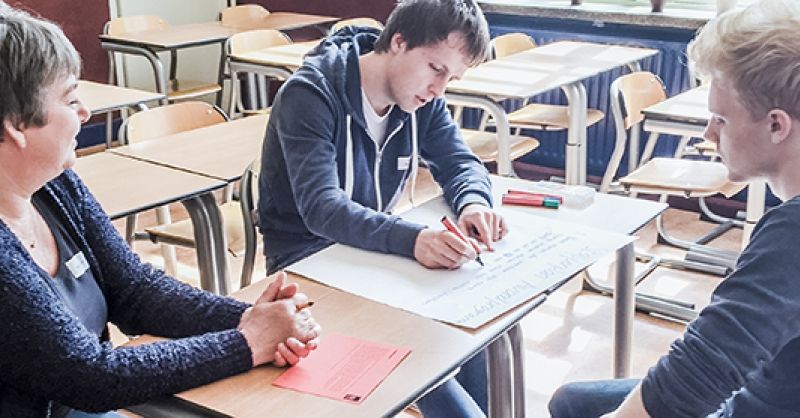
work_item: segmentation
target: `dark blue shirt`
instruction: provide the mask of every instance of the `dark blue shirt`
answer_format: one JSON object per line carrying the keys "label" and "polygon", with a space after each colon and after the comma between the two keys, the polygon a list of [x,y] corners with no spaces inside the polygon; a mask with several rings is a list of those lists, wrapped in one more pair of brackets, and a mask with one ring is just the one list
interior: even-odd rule
{"label": "dark blue shirt", "polygon": [[800,236],[800,197],[796,197],[767,212],[756,226],[749,244],[738,259],[735,271],[721,283],[713,293],[711,302],[689,326],[683,337],[673,343],[670,352],[653,367],[643,381],[642,395],[645,407],[651,417],[702,417],[716,411],[724,401],[723,417],[800,417],[800,294],[800,248],[797,241]]}

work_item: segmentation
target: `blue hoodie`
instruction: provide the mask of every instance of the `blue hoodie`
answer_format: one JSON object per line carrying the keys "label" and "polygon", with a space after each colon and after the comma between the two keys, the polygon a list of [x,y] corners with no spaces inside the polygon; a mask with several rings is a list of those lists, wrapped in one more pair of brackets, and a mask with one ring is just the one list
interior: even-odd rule
{"label": "blue hoodie", "polygon": [[416,238],[424,226],[408,222],[388,213],[399,197],[406,183],[413,184],[419,157],[427,163],[436,181],[442,186],[445,198],[455,213],[459,213],[464,206],[475,203],[491,206],[491,186],[486,169],[463,141],[442,99],[434,99],[410,115],[395,105],[389,115],[386,141],[380,149],[367,133],[362,104],[359,56],[372,51],[379,32],[373,29],[348,27],[327,38],[307,55],[303,65],[280,89],[275,100],[262,151],[258,214],[260,231],[264,236],[264,252],[271,261],[270,271],[284,267],[335,242],[375,251],[412,257]]}

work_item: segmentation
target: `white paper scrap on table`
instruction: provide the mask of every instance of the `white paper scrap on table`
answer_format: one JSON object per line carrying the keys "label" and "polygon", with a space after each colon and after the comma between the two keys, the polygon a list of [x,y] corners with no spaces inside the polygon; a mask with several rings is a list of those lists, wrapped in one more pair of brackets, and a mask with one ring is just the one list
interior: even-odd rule
{"label": "white paper scrap on table", "polygon": [[[431,318],[463,327],[476,328],[577,273],[601,258],[631,242],[633,237],[578,225],[573,225],[499,207],[498,211],[503,214],[510,231],[504,239],[495,244],[495,252],[483,251],[481,257],[486,266],[482,267],[476,262],[469,262],[456,270],[434,270],[425,268],[412,259],[400,256],[372,252],[340,244],[333,245],[288,267],[290,271],[335,288]],[[440,222],[442,215],[451,213],[441,197],[403,214],[404,219],[442,229]]]}

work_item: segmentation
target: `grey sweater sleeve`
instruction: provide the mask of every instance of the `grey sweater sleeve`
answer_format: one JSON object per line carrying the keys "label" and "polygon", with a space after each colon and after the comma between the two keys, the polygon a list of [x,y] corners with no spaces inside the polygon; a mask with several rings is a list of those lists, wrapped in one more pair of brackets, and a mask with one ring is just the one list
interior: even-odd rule
{"label": "grey sweater sleeve", "polygon": [[649,372],[643,382],[643,400],[648,413],[655,418],[665,417],[704,416],[716,410],[721,402],[743,386],[757,369],[774,358],[787,343],[800,335],[800,329],[796,325],[800,319],[800,287],[797,282],[800,265],[796,244],[800,229],[800,204],[795,199],[767,213],[756,228],[751,241],[738,260],[736,271],[722,282],[712,295],[712,301],[689,326],[683,338],[673,343],[669,354],[661,359]]}

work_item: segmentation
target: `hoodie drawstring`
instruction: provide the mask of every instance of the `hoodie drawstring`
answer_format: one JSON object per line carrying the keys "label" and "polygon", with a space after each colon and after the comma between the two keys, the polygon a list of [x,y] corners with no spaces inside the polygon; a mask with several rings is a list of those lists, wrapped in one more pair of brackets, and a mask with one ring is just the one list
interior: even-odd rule
{"label": "hoodie drawstring", "polygon": [[347,194],[348,198],[352,200],[354,184],[354,169],[353,142],[351,130],[352,118],[349,114],[346,117],[346,140],[345,163],[345,193]]}
{"label": "hoodie drawstring", "polygon": [[[352,200],[354,184],[354,160],[353,141],[351,129],[352,121],[352,116],[348,114],[346,117],[346,139],[345,162],[345,194]],[[411,134],[412,138],[411,169],[411,174],[407,177],[403,188],[410,185],[410,203],[413,208],[415,205],[414,198],[417,175],[418,175],[419,158],[418,151],[418,137],[416,113],[411,113]],[[393,205],[391,201],[388,210]]]}

